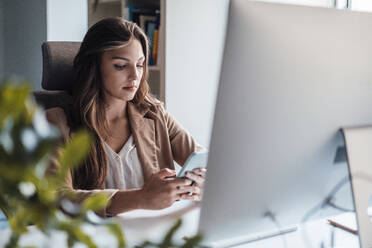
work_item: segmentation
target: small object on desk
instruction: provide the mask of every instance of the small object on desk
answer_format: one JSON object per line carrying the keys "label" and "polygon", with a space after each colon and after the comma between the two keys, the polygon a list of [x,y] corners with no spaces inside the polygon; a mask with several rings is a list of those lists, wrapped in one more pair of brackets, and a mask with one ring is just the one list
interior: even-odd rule
{"label": "small object on desk", "polygon": [[355,230],[353,229],[338,223],[329,219],[327,220],[329,224],[335,227],[339,228],[343,230],[351,233],[355,235],[359,235],[358,234],[357,230]]}

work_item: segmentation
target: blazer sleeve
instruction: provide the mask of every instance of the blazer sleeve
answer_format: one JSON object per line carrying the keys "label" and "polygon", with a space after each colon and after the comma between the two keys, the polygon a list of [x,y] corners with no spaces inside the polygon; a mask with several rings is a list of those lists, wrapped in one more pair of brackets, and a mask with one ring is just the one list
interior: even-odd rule
{"label": "blazer sleeve", "polygon": [[[84,201],[88,197],[99,193],[103,193],[107,195],[111,199],[118,190],[116,189],[110,189],[86,190],[74,189],[73,186],[71,171],[68,171],[64,182],[58,193],[62,197],[66,197],[72,193],[75,197],[74,198],[76,203],[80,203]],[[46,110],[46,117],[49,123],[53,125],[59,129],[61,133],[62,137],[65,142],[69,140],[70,136],[70,127],[69,129],[64,109],[57,107],[50,109]],[[57,150],[52,158],[47,173],[53,175],[58,174],[59,166],[56,157],[58,152]],[[106,209],[104,209],[95,213],[103,217],[111,216],[106,212]]]}
{"label": "blazer sleeve", "polygon": [[187,159],[191,154],[191,153],[195,151],[204,150],[205,148],[198,144],[192,136],[173,116],[164,109],[163,105],[161,105],[161,110],[163,113],[166,123],[168,131],[171,147],[173,158],[179,165],[183,166]]}

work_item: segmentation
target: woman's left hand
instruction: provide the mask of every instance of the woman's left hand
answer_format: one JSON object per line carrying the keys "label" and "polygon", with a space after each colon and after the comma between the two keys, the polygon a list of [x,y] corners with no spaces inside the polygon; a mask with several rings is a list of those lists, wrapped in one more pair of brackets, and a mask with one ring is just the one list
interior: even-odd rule
{"label": "woman's left hand", "polygon": [[182,199],[198,201],[201,201],[202,197],[206,172],[206,168],[196,168],[191,172],[187,172],[185,177],[194,181],[192,185],[186,186],[181,186],[185,189],[190,188],[190,192],[195,192],[191,194],[188,193],[180,195]]}

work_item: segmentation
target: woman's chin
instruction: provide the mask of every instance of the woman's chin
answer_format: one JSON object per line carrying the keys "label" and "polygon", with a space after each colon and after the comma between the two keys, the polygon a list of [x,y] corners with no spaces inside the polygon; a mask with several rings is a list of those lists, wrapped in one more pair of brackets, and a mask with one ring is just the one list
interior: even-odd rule
{"label": "woman's chin", "polygon": [[131,93],[133,94],[124,94],[126,95],[121,98],[125,101],[130,101],[134,99],[135,93]]}

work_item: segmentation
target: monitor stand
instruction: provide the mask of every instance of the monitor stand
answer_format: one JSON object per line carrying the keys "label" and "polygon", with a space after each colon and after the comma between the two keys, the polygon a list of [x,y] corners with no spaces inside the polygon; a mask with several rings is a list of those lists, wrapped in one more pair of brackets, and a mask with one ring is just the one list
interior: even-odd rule
{"label": "monitor stand", "polygon": [[341,129],[344,136],[347,155],[350,178],[354,203],[356,214],[356,219],[360,243],[361,248],[372,248],[372,223],[367,213],[369,200],[372,195],[372,126],[367,126],[365,127],[345,128]]}
{"label": "monitor stand", "polygon": [[221,240],[217,242],[212,242],[202,243],[203,247],[212,248],[222,248],[233,247],[257,241],[274,237],[281,235],[284,235],[288,233],[293,232],[298,230],[298,227],[293,225],[294,226],[285,227],[278,230],[257,233],[246,235],[240,236],[235,238],[223,240]]}

